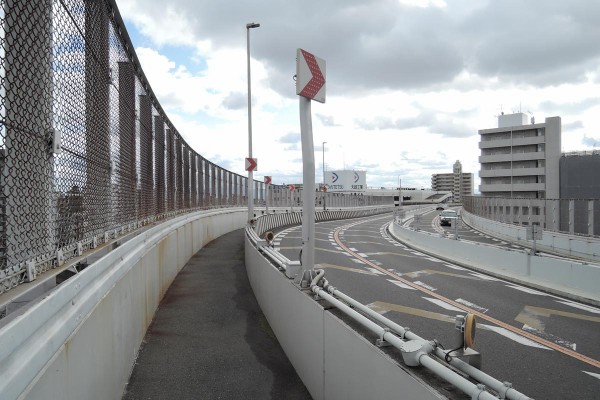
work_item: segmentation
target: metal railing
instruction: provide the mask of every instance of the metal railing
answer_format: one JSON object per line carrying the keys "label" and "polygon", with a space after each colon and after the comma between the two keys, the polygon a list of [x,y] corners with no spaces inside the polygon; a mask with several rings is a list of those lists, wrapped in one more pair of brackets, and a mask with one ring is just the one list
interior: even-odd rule
{"label": "metal railing", "polygon": [[[0,0],[0,293],[4,292],[101,244],[153,222],[185,212],[215,207],[246,206],[248,190],[254,190],[255,205],[265,204],[265,184],[256,180],[248,188],[248,179],[219,166],[194,151],[175,127],[162,108],[145,75],[114,0]],[[342,206],[378,204],[384,200],[368,197],[330,196],[328,202]],[[293,199],[286,186],[272,185],[268,190],[279,206],[291,207]],[[316,203],[323,195],[315,193]]]}
{"label": "metal railing", "polygon": [[[0,50],[0,277],[0,293],[63,263],[68,259],[111,239],[151,222],[202,208],[246,205],[247,178],[220,167],[193,151],[166,115],[142,70],[114,0],[99,1],[85,0],[2,0],[0,4]],[[254,182],[255,199],[260,203],[262,182]]]}
{"label": "metal railing", "polygon": [[471,196],[463,198],[463,206],[465,210],[474,215],[500,222],[519,225],[541,225],[545,230],[570,234],[590,236],[600,236],[600,199],[545,199],[511,198]]}
{"label": "metal railing", "polygon": [[[515,389],[509,383],[500,381],[457,357],[450,357],[451,350],[444,350],[436,340],[426,340],[407,328],[401,326],[373,310],[332,286],[324,276],[324,270],[316,268],[316,275],[309,284],[310,290],[316,297],[325,299],[328,303],[365,328],[372,336],[376,345],[391,345],[400,352],[406,365],[412,367],[421,366],[448,382],[474,399],[495,399],[499,398],[515,400],[526,400],[531,398]],[[272,230],[274,221],[287,225],[289,221],[275,219],[271,216],[266,216],[258,219],[256,227],[247,226],[246,234],[251,243],[256,246],[265,258],[291,279],[296,279],[287,269],[294,263],[259,237],[265,231],[261,228],[267,226]],[[270,221],[263,223],[259,221],[264,218]]]}

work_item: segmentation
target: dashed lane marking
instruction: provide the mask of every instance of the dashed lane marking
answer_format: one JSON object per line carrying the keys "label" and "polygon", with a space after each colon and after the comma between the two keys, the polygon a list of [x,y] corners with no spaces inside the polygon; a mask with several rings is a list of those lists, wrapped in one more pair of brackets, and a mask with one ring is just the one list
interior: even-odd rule
{"label": "dashed lane marking", "polygon": [[[381,267],[367,260],[363,260],[369,265],[376,268],[403,283],[421,291],[430,296],[437,298],[473,314],[482,319],[493,323],[504,329],[522,337],[532,340],[540,345],[546,346],[578,360],[600,369],[600,361],[566,348],[522,330],[500,320],[456,302],[441,295],[418,285],[408,280],[398,277]],[[346,225],[342,228],[336,229],[334,236],[339,245],[348,252],[352,251],[342,243],[339,234],[342,230],[366,222],[364,221],[358,221]],[[352,252],[355,257],[360,258],[356,253]]]}
{"label": "dashed lane marking", "polygon": [[338,265],[330,264],[326,264],[320,263],[320,267],[324,268],[335,269],[350,272],[369,275],[373,276],[377,274],[372,271],[370,271],[363,269],[346,267]]}

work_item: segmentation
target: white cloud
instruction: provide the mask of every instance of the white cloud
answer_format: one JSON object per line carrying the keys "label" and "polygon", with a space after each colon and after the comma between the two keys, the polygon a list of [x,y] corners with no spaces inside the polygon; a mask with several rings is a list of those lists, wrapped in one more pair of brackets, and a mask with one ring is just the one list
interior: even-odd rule
{"label": "white cloud", "polygon": [[[280,139],[299,135],[298,103],[294,93],[295,47],[305,47],[327,60],[328,102],[312,104],[317,180],[321,170],[321,142],[327,141],[325,159],[328,168],[367,168],[367,183],[373,186],[396,185],[399,174],[405,184],[429,188],[431,173],[450,172],[455,161],[460,159],[466,172],[478,173],[478,129],[494,127],[499,111],[531,111],[538,121],[559,114],[563,119],[563,150],[585,149],[600,130],[599,103],[594,101],[600,91],[600,69],[591,60],[598,60],[598,51],[577,46],[575,62],[551,56],[554,44],[540,36],[537,42],[548,48],[535,53],[541,60],[528,60],[522,46],[512,48],[521,51],[512,55],[510,44],[494,45],[494,35],[483,22],[495,10],[492,2],[474,4],[462,1],[409,1],[363,3],[356,1],[324,5],[318,14],[315,5],[292,1],[277,6],[267,1],[258,1],[252,6],[236,3],[174,0],[166,7],[152,7],[153,1],[120,0],[119,7],[127,23],[131,23],[156,46],[135,48],[157,97],[180,132],[197,151],[212,160],[224,160],[235,172],[243,173],[243,160],[247,155],[247,100],[245,23],[256,19],[262,27],[252,31],[253,156],[259,159],[257,176],[272,175],[276,183],[302,176],[300,144]],[[558,2],[547,8],[548,16],[569,15],[571,19],[558,25],[572,38],[591,33],[595,28],[578,9]],[[494,69],[494,59],[515,62],[507,69]],[[179,52],[178,63],[164,55]],[[507,25],[502,35],[510,38],[512,26]],[[509,8],[502,10],[502,19],[511,18]],[[195,63],[204,65],[200,71],[192,70]],[[568,73],[569,79],[560,81],[560,73]],[[557,52],[563,45],[562,41],[555,43]]]}

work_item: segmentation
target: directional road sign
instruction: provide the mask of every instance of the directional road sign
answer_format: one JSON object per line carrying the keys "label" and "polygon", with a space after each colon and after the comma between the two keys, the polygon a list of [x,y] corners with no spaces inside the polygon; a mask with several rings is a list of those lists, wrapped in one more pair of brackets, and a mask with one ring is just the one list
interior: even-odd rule
{"label": "directional road sign", "polygon": [[324,103],[325,101],[326,88],[325,83],[325,69],[326,65],[325,61],[302,49],[297,49],[297,53],[296,62],[297,66],[296,73],[296,94],[319,102]]}
{"label": "directional road sign", "polygon": [[268,185],[269,184],[271,184],[272,177],[270,176],[264,176],[264,183]]}
{"label": "directional road sign", "polygon": [[295,189],[295,185],[291,184],[289,186],[289,190],[292,191],[296,190]]}
{"label": "directional road sign", "polygon": [[257,159],[255,158],[245,158],[245,170],[248,171],[256,171],[257,169]]}

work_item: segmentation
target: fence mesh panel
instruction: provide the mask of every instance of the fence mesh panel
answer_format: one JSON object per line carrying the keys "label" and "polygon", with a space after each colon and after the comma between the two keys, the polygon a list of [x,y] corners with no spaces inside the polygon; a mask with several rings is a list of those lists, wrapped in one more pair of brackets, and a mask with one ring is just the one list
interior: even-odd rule
{"label": "fence mesh panel", "polygon": [[[210,165],[187,144],[164,113],[142,71],[114,1],[74,0],[1,0],[0,5],[0,226],[0,293],[46,270],[56,266],[79,252],[140,225],[178,213],[225,202],[215,199],[208,201],[202,165]],[[247,201],[236,186],[237,196],[231,196],[227,204],[233,206],[244,205]],[[56,136],[60,138],[60,151],[52,151]],[[27,273],[27,263],[35,267]],[[243,177],[229,173],[241,182]],[[213,195],[224,193],[214,190]]]}
{"label": "fence mesh panel", "polygon": [[[26,281],[35,280],[35,275],[57,266],[91,248],[154,221],[199,208],[247,205],[248,178],[225,170],[193,151],[166,116],[142,70],[114,0],[0,0],[0,293]],[[349,207],[387,203],[389,199],[332,196],[328,194],[329,204]],[[300,195],[292,196],[286,188],[273,186],[270,193],[279,193],[277,206],[300,205]],[[252,184],[256,205],[264,204],[264,184],[256,181]]]}

